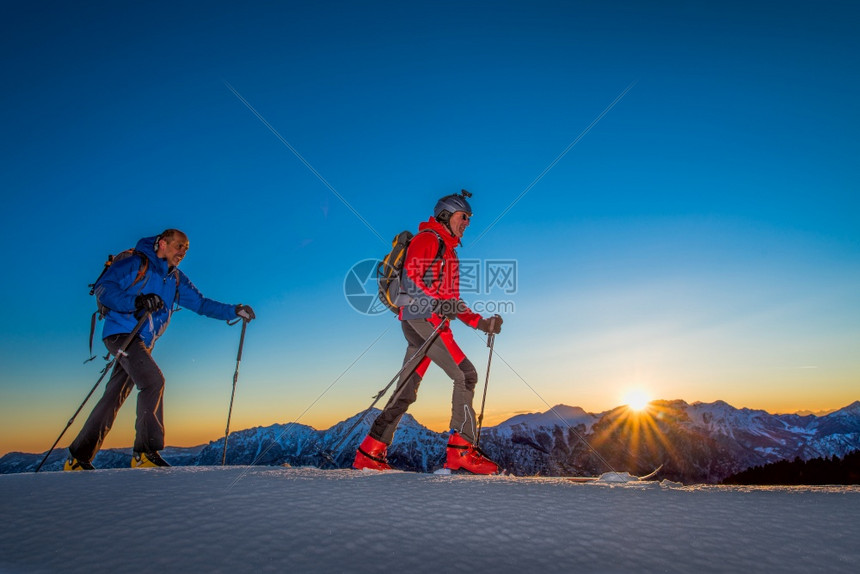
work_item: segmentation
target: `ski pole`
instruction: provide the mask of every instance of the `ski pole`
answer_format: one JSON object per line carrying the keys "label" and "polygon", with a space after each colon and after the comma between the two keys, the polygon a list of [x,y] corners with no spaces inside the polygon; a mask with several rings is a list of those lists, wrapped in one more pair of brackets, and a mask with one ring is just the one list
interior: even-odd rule
{"label": "ski pole", "polygon": [[146,312],[139,320],[136,326],[123,343],[113,358],[104,368],[101,375],[84,400],[70,419],[65,427],[39,464],[33,473],[37,473],[41,468],[80,412],[111,368],[115,368],[119,356],[124,355],[126,350],[136,336],[143,325],[150,317],[150,313]]}
{"label": "ski pole", "polygon": [[492,360],[495,334],[493,333],[488,333],[487,344],[490,350],[489,355],[482,401],[480,413],[478,417],[478,421],[475,444],[477,447],[479,444],[481,431],[487,393],[490,370]]}
{"label": "ski pole", "polygon": [[224,446],[222,458],[222,466],[226,465],[227,444],[229,433],[233,402],[239,373],[239,369],[242,356],[245,334],[248,321],[243,320],[243,323],[240,338],[240,342],[237,356],[236,367],[234,373],[232,390],[225,433]]}
{"label": "ski pole", "polygon": [[337,450],[350,435],[387,391],[400,377],[414,361],[414,365],[409,372],[409,375],[403,378],[404,384],[398,386],[392,399],[392,401],[396,400],[402,392],[405,387],[405,382],[410,378],[426,355],[432,345],[441,333],[443,326],[448,323],[448,319],[444,318],[442,322],[436,327],[430,337],[426,340],[422,344],[412,357],[405,362],[402,367],[394,376],[387,385],[376,394],[373,401],[367,409],[360,415],[356,421],[329,450],[329,452],[322,455],[334,464],[334,460],[329,453],[333,452]]}

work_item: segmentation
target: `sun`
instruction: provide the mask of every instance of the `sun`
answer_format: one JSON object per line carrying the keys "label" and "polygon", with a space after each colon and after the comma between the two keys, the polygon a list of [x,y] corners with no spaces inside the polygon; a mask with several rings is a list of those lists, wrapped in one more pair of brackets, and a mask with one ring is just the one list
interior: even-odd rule
{"label": "sun", "polygon": [[650,396],[647,392],[640,388],[627,390],[622,398],[625,405],[629,407],[631,410],[638,411],[645,410],[651,400]]}

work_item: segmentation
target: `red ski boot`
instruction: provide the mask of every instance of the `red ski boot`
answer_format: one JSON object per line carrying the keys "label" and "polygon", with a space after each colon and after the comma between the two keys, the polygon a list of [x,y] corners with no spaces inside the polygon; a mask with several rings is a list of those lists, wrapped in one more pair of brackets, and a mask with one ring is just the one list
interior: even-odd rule
{"label": "red ski boot", "polygon": [[488,475],[500,473],[498,465],[489,459],[476,447],[467,441],[457,431],[451,431],[447,447],[447,457],[445,468],[452,470],[464,470],[476,474]]}
{"label": "red ski boot", "polygon": [[352,467],[359,470],[368,469],[381,471],[392,470],[386,459],[387,445],[367,435],[357,450],[355,459]]}

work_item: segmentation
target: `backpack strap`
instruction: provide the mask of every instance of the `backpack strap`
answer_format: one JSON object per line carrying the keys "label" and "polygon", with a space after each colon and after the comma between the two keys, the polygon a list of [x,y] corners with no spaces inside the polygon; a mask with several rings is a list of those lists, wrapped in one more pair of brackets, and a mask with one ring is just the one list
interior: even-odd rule
{"label": "backpack strap", "polygon": [[439,277],[428,282],[427,277],[428,273],[432,273],[433,267],[437,261],[443,260],[445,249],[445,242],[441,235],[433,229],[427,229],[420,232],[421,233],[429,232],[435,234],[439,242],[439,246],[436,255],[428,267],[422,279],[427,286],[432,288],[433,284],[442,280],[440,271]]}
{"label": "backpack strap", "polygon": [[176,288],[174,297],[173,308],[170,312],[181,310],[179,306],[180,290],[180,284],[181,280],[180,276],[180,272],[178,268],[175,268],[173,271],[174,277],[175,275]]}
{"label": "backpack strap", "polygon": [[137,250],[133,250],[133,253],[137,255],[141,260],[141,264],[135,279],[132,283],[132,286],[141,281],[144,277],[148,270],[149,260],[147,256],[142,252]]}
{"label": "backpack strap", "polygon": [[[103,318],[106,312],[100,305],[91,317],[91,325],[89,339],[89,349],[90,357],[84,363],[92,361],[96,357],[93,353],[93,348],[94,334],[97,320]],[[138,256],[141,260],[137,274],[131,285],[133,286],[143,280],[148,270],[149,260],[147,256],[142,252],[135,249],[129,249],[127,251]],[[90,295],[94,295],[96,286],[108,269],[114,262],[117,257],[113,255],[109,255],[106,263],[101,273],[94,283],[89,285],[90,289]],[[179,280],[177,275],[177,296],[178,298]]]}
{"label": "backpack strap", "polygon": [[91,325],[89,339],[89,345],[90,357],[84,361],[84,364],[91,361],[95,359],[96,356],[93,353],[93,343],[95,327],[97,321],[97,317],[100,311],[96,310],[92,315],[91,320]]}

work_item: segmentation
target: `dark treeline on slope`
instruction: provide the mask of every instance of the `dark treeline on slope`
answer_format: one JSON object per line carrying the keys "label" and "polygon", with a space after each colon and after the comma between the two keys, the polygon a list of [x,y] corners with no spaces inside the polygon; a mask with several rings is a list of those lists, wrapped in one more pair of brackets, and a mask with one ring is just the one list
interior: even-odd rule
{"label": "dark treeline on slope", "polygon": [[726,478],[722,483],[728,485],[815,485],[834,484],[843,485],[860,484],[860,451],[855,451],[840,459],[835,456],[828,458],[817,458],[804,461],[799,458],[789,461],[781,461],[751,468]]}

